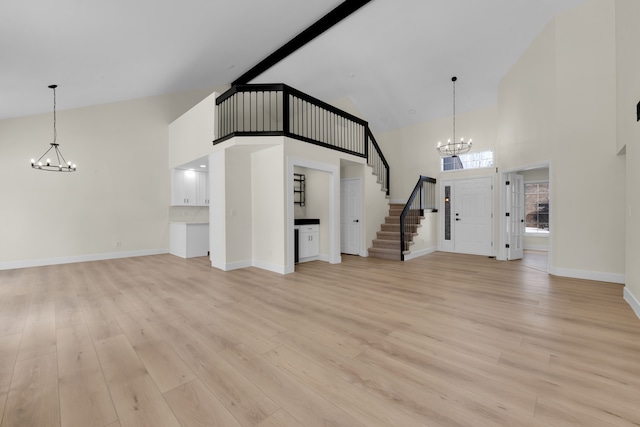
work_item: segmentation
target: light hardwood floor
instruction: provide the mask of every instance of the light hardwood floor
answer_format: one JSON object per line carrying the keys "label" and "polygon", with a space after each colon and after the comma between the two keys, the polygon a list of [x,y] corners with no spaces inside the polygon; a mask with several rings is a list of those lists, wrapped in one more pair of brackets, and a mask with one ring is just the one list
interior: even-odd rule
{"label": "light hardwood floor", "polygon": [[5,271],[0,271],[0,416],[2,427],[57,426],[69,427],[115,426],[299,426],[617,426],[640,425],[640,321],[623,300],[621,285],[554,277],[517,261],[501,262],[485,257],[438,253],[403,262],[345,256],[341,265],[314,262],[298,265],[294,274],[283,276],[252,268],[225,273],[209,267],[206,257],[187,260],[165,255]]}

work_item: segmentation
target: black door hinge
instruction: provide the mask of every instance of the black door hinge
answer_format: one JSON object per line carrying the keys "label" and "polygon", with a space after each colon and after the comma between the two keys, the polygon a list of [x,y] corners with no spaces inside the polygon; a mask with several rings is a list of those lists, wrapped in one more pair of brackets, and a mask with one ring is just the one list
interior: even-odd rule
{"label": "black door hinge", "polygon": [[510,181],[506,181],[505,185],[510,185]]}
{"label": "black door hinge", "polygon": [[508,244],[505,245],[506,248],[510,248],[510,245]]}
{"label": "black door hinge", "polygon": [[507,211],[506,216],[509,217],[510,215],[509,211],[508,213]]}

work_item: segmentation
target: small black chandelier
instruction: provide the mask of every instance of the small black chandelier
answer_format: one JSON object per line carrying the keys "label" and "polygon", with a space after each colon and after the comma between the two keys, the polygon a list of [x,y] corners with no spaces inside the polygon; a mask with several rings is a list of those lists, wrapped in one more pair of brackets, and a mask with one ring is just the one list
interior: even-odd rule
{"label": "small black chandelier", "polygon": [[[38,170],[58,172],[76,172],[76,165],[71,162],[65,160],[60,150],[57,141],[56,116],[56,92],[57,84],[47,86],[53,90],[53,141],[50,145],[49,149],[36,161],[35,159],[31,159],[31,167]],[[44,162],[43,160],[52,149],[57,157],[53,160],[48,156]]]}
{"label": "small black chandelier", "polygon": [[454,76],[450,79],[453,83],[453,139],[449,139],[445,145],[438,141],[437,150],[442,157],[456,157],[460,154],[466,153],[471,150],[472,145],[472,141],[470,138],[468,142],[464,141],[464,138],[461,138],[459,142],[456,142],[455,129],[455,118],[456,113],[455,106],[455,83],[458,78]]}

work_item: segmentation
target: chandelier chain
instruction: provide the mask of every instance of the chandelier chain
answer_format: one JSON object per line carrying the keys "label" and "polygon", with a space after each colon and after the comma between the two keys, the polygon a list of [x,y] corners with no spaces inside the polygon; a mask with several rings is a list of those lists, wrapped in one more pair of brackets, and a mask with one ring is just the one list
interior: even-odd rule
{"label": "chandelier chain", "polygon": [[[454,81],[453,82],[453,142],[455,145],[456,141],[456,80],[455,78],[450,80]],[[55,106],[55,102],[54,100],[54,104]],[[54,106],[54,110],[55,112],[55,108]],[[55,96],[55,91],[54,94]]]}
{"label": "chandelier chain", "polygon": [[56,116],[56,89],[57,88],[53,87],[53,136],[53,140],[54,144],[56,143],[57,139],[57,134],[56,121],[57,123]]}

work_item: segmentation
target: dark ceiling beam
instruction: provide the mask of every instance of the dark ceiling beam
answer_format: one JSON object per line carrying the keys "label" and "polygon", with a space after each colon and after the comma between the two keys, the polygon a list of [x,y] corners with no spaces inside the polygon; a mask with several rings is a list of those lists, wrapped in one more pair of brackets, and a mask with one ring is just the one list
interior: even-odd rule
{"label": "dark ceiling beam", "polygon": [[231,85],[246,84],[282,60],[317,37],[356,11],[372,0],[346,0],[292,39],[235,80]]}

